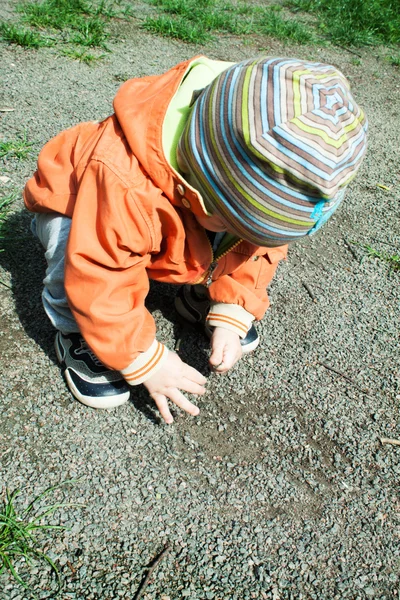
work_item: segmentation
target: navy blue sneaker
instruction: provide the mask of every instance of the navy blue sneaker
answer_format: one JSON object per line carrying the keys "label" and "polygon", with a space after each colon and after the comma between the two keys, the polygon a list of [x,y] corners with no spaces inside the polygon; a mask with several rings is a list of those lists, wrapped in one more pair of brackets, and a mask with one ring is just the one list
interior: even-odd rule
{"label": "navy blue sneaker", "polygon": [[112,408],[127,402],[130,396],[130,387],[118,372],[107,369],[99,360],[91,350],[80,334],[76,333],[65,335],[58,331],[55,340],[55,348],[58,359],[63,369],[67,384],[74,397],[87,406],[100,409]]}
{"label": "navy blue sneaker", "polygon": [[[179,315],[192,324],[196,324],[201,325],[207,336],[211,338],[213,328],[207,325],[206,318],[210,307],[210,303],[206,288],[201,285],[191,285],[187,284],[180,287],[175,298],[175,307]],[[252,352],[258,345],[260,340],[255,326],[252,323],[245,338],[241,339],[242,350],[244,354]]]}

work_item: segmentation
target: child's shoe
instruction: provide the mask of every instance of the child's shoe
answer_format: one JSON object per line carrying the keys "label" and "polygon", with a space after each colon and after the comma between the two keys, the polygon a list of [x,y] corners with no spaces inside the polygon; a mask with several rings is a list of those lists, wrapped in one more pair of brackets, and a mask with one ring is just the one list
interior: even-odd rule
{"label": "child's shoe", "polygon": [[[189,322],[195,324],[201,324],[207,336],[211,338],[213,328],[209,326],[206,321],[206,317],[209,311],[210,303],[207,292],[205,287],[201,285],[191,285],[187,284],[180,287],[175,298],[175,307],[180,316]],[[240,340],[242,348],[244,354],[252,352],[258,345],[260,340],[254,325],[252,323],[245,338]]]}
{"label": "child's shoe", "polygon": [[58,331],[55,340],[55,348],[58,359],[63,369],[68,386],[74,397],[89,407],[103,409],[116,407],[128,401],[130,394],[130,388],[119,372],[107,369],[97,358],[86,343],[80,334],[76,333],[65,335]]}

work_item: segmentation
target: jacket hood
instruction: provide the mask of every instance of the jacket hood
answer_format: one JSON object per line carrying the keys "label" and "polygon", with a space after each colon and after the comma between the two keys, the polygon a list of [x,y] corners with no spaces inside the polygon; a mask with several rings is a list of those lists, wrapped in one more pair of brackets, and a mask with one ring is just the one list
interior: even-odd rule
{"label": "jacket hood", "polygon": [[118,91],[113,103],[115,114],[133,153],[153,182],[163,191],[173,204],[182,206],[182,184],[186,189],[185,197],[190,202],[193,213],[204,214],[198,195],[169,163],[164,154],[162,139],[162,129],[165,115],[172,98],[176,92],[195,58],[178,64],[162,75],[143,77],[131,79],[124,83]]}

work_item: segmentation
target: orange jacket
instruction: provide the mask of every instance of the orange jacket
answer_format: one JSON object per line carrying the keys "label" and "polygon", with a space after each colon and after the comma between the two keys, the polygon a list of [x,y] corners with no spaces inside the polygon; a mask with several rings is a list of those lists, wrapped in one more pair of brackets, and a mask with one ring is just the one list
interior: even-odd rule
{"label": "orange jacket", "polygon": [[[162,150],[162,124],[168,105],[191,63],[187,60],[162,75],[129,80],[120,89],[114,101],[114,114],[100,123],[84,123],[63,132],[46,144],[39,156],[37,170],[25,187],[24,198],[27,208],[34,212],[56,212],[72,217],[72,226],[66,254],[65,287],[70,307],[84,337],[100,360],[110,368],[122,371],[131,384],[141,383],[152,374],[166,353],[166,348],[155,340],[156,330],[154,320],[144,305],[149,288],[149,279],[176,284],[199,282],[204,278],[212,260],[212,251],[204,229],[197,222],[193,214],[205,215],[199,195],[167,161]],[[213,274],[209,292],[216,315],[230,314],[231,322],[260,319],[268,306],[266,287],[272,278],[279,260],[286,255],[286,247],[270,249],[260,248],[243,241],[219,260]],[[239,311],[235,316],[232,312],[236,305]]]}

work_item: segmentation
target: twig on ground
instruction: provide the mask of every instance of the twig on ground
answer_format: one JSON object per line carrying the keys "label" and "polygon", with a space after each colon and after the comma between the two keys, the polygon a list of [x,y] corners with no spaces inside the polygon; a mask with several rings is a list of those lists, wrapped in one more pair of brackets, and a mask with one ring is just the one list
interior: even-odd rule
{"label": "twig on ground", "polygon": [[308,293],[310,297],[313,301],[315,304],[317,301],[317,300],[313,292],[310,287],[306,282],[302,281],[301,282],[303,286],[306,290]]}
{"label": "twig on ground", "polygon": [[72,565],[70,561],[67,561],[67,565],[71,571],[73,576],[77,575],[76,574],[76,570],[73,565]]}
{"label": "twig on ground", "polygon": [[400,446],[400,440],[398,440],[390,438],[379,438],[381,443],[384,444],[389,444],[393,445]]}
{"label": "twig on ground", "polygon": [[176,340],[175,349],[174,347],[175,352],[179,353],[182,344],[190,331],[196,326],[195,324],[191,324],[185,321],[184,321],[182,317],[180,320],[181,326],[178,339]]}
{"label": "twig on ground", "polygon": [[8,289],[12,290],[12,287],[7,284],[1,280],[0,279],[0,284],[7,288]]}
{"label": "twig on ground", "polygon": [[353,248],[352,248],[350,243],[343,237],[343,241],[347,248],[350,252],[352,254],[353,258],[359,262],[359,259],[356,253]]}
{"label": "twig on ground", "polygon": [[360,54],[349,48],[343,45],[337,44],[335,44],[335,45],[352,54],[360,58],[361,60],[362,56]]}
{"label": "twig on ground", "polygon": [[351,383],[358,389],[364,393],[368,394],[369,390],[362,388],[350,377],[344,373],[320,361],[317,361],[318,365],[319,364],[328,370],[329,370],[342,377]]}
{"label": "twig on ground", "polygon": [[168,553],[171,547],[167,544],[151,563],[149,567],[148,566],[148,571],[145,577],[142,581],[134,597],[133,596],[133,600],[140,600],[142,597],[146,588],[147,587],[152,576],[155,570],[160,563],[165,557]]}
{"label": "twig on ground", "polygon": [[391,246],[396,246],[398,243],[399,242],[393,241],[382,240],[377,238],[373,238],[373,241],[376,242],[386,245]]}

